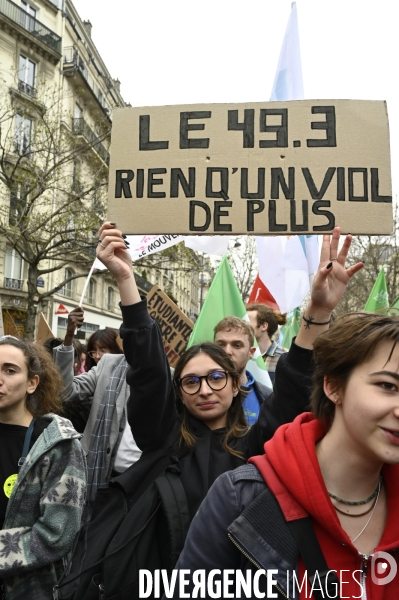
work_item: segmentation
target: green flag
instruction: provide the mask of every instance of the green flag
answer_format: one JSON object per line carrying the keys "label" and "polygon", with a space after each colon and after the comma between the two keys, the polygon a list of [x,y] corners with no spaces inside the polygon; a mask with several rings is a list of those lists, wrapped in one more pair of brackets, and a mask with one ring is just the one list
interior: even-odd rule
{"label": "green flag", "polygon": [[395,308],[395,309],[399,310],[399,296],[397,296],[391,308]]}
{"label": "green flag", "polygon": [[[246,309],[236,282],[228,261],[227,256],[224,256],[213,280],[189,340],[187,347],[206,341],[214,341],[214,328],[224,317],[231,316],[235,316],[242,319],[248,320]],[[272,388],[269,376],[265,368],[263,359],[258,348],[257,349],[253,358],[248,362],[248,369],[254,376],[256,380]],[[257,346],[256,339],[254,344]]]}
{"label": "green flag", "polygon": [[397,296],[394,301],[392,305],[390,306],[389,315],[395,316],[399,316],[399,296]]}
{"label": "green flag", "polygon": [[287,318],[287,324],[281,327],[282,338],[280,344],[283,348],[288,349],[290,348],[293,339],[298,333],[300,328],[301,310],[299,306],[288,313]]}
{"label": "green flag", "polygon": [[363,311],[372,312],[379,312],[384,310],[389,307],[389,303],[384,269],[381,269]]}

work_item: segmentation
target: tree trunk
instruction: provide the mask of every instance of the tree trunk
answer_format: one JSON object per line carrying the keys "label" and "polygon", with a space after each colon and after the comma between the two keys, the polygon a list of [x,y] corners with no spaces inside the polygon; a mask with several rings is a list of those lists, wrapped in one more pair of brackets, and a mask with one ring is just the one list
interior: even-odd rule
{"label": "tree trunk", "polygon": [[37,289],[38,267],[35,265],[29,265],[28,272],[28,301],[26,318],[25,329],[25,333],[24,337],[28,340],[35,340],[35,330],[37,310],[37,299],[35,302],[35,297],[37,294]]}

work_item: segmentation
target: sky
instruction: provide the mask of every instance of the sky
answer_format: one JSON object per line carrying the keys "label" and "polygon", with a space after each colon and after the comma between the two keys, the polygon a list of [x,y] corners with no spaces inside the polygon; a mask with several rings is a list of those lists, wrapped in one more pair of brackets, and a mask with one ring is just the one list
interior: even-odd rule
{"label": "sky", "polygon": [[[283,39],[291,8],[291,0],[151,0],[114,0],[110,2],[95,2],[91,0],[73,0],[80,17],[93,23],[92,38],[112,77],[120,79],[122,97],[133,106],[229,102],[261,102],[269,99]],[[394,0],[297,0],[297,4],[305,99],[351,99],[386,100],[390,125],[393,191],[394,197],[399,194],[399,101],[397,8]]]}

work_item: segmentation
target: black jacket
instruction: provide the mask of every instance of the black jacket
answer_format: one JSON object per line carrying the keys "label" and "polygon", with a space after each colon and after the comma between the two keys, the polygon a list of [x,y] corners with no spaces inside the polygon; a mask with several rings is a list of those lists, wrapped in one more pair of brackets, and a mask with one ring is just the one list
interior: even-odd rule
{"label": "black jacket", "polygon": [[261,383],[255,380],[254,380],[252,387],[258,399],[260,406],[273,391],[272,389]]}
{"label": "black jacket", "polygon": [[[192,572],[203,568],[207,574],[215,569],[223,572],[229,568],[232,575],[239,570],[245,575],[250,569],[252,582],[257,569],[275,569],[273,577],[278,583],[278,587],[283,593],[281,597],[290,597],[289,591],[293,588],[293,573],[297,568],[298,550],[275,498],[267,488],[265,481],[255,465],[248,464],[232,472],[223,474],[209,492],[192,522],[184,548],[176,565],[176,569],[184,569],[189,573],[186,591],[191,595],[192,587]],[[260,593],[267,592],[267,577],[262,576],[258,583]],[[179,592],[176,586],[173,598],[179,598]],[[255,600],[255,594],[250,596],[241,595]],[[236,589],[234,583],[230,590]],[[205,598],[212,597],[206,593]]]}
{"label": "black jacket", "polygon": [[[198,439],[194,450],[189,451],[184,442],[176,445],[176,454],[179,459],[181,471],[181,480],[186,493],[191,516],[194,516],[211,485],[220,474],[244,464],[249,457],[263,453],[264,443],[271,438],[279,426],[292,420],[299,414],[308,409],[310,377],[313,370],[312,353],[293,344],[291,350],[280,358],[277,366],[274,390],[262,403],[258,420],[242,438],[229,442],[244,455],[244,461],[225,451],[220,442],[226,430],[211,430],[201,421],[190,415],[189,426]],[[125,356],[130,366],[126,377],[131,393],[127,408],[129,422],[135,441],[144,454],[161,447],[167,435],[174,429],[178,432],[180,421],[175,402],[175,393],[160,331],[158,325],[148,314],[146,300],[136,304],[122,307],[123,323],[121,327]]]}

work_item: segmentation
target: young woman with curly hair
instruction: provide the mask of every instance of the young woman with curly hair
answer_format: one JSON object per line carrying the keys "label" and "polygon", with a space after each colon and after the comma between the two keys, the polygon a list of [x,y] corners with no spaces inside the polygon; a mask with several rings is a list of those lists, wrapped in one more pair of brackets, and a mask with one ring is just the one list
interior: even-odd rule
{"label": "young woman with curly hair", "polygon": [[62,379],[48,352],[40,345],[19,340],[10,336],[4,336],[0,341],[0,520],[2,527],[0,534],[0,579],[6,600],[25,600],[30,597],[39,600],[51,600],[53,587],[63,571],[76,534],[80,526],[86,490],[86,462],[79,440],[80,436],[72,427],[70,421],[56,415],[61,409]]}

